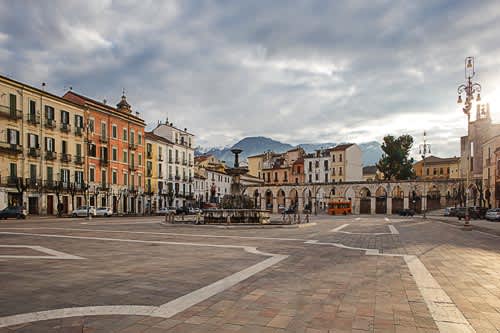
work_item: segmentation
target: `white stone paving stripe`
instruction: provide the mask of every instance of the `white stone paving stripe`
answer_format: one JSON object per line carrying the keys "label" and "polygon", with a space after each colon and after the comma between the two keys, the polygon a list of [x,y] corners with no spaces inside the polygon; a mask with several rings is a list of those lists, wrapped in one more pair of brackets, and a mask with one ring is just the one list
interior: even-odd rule
{"label": "white stone paving stripe", "polygon": [[439,284],[433,277],[419,258],[413,255],[405,255],[404,259],[417,285],[440,332],[462,332],[466,333],[475,332],[474,328],[470,324],[460,310],[456,306]]}
{"label": "white stone paving stripe", "polygon": [[388,226],[392,234],[399,234],[399,231],[391,224],[388,225]]}
{"label": "white stone paving stripe", "polygon": [[9,248],[28,248],[38,252],[44,253],[50,256],[34,255],[0,255],[0,258],[9,259],[59,259],[66,260],[64,259],[74,260],[85,259],[85,258],[65,253],[51,249],[40,246],[30,245],[0,245],[0,247]]}
{"label": "white stone paving stripe", "polygon": [[149,241],[143,241],[111,238],[83,237],[60,235],[18,233],[0,232],[3,234],[10,234],[47,237],[100,240],[107,241],[118,241],[140,243],[156,243],[174,245],[205,246],[209,247],[232,248],[238,248],[250,253],[271,257],[256,264],[206,286],[159,306],[118,305],[116,306],[95,306],[58,309],[13,315],[0,318],[0,328],[32,322],[44,320],[56,319],[72,317],[106,315],[136,315],[169,318],[184,310],[209,298],[274,265],[287,258],[289,255],[283,255],[261,252],[254,247],[244,246],[173,242]]}
{"label": "white stone paving stripe", "polygon": [[389,218],[385,217],[384,216],[384,220],[388,222],[390,221]]}
{"label": "white stone paving stripe", "polygon": [[350,224],[344,224],[342,225],[337,227],[329,231],[332,232],[337,232],[344,228],[348,226]]}

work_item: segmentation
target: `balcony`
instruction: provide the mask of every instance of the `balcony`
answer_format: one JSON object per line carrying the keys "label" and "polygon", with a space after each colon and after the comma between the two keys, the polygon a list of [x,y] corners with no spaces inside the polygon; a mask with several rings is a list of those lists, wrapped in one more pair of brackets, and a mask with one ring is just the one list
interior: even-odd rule
{"label": "balcony", "polygon": [[152,159],[152,152],[151,151],[147,151],[146,154],[146,158],[148,159]]}
{"label": "balcony", "polygon": [[71,130],[71,125],[68,123],[61,123],[60,128],[61,132],[65,133],[69,133]]}
{"label": "balcony", "polygon": [[85,130],[81,127],[75,127],[75,135],[79,136],[83,136],[83,130]]}
{"label": "balcony", "polygon": [[179,164],[181,162],[177,159],[175,159],[175,164]]}
{"label": "balcony", "polygon": [[185,182],[188,181],[188,177],[187,176],[183,176],[182,180]]}
{"label": "balcony", "polygon": [[22,111],[18,110],[15,109],[8,106],[0,106],[0,117],[2,118],[9,119],[15,121],[22,119]]}
{"label": "balcony", "polygon": [[175,180],[180,180],[181,178],[179,175],[175,175]]}
{"label": "balcony", "polygon": [[186,166],[187,164],[187,160],[184,159],[182,162],[183,163],[181,164]]}
{"label": "balcony", "polygon": [[148,177],[152,177],[152,170],[151,169],[147,169],[146,172],[146,176]]}
{"label": "balcony", "polygon": [[109,164],[109,160],[107,158],[103,157],[102,156],[99,160],[101,166],[103,167],[107,167]]}
{"label": "balcony", "polygon": [[109,190],[109,184],[105,182],[101,182],[101,184],[99,186],[99,190],[101,191],[105,191]]}
{"label": "balcony", "polygon": [[173,176],[171,174],[168,178],[169,181],[172,181],[173,180]]}
{"label": "balcony", "polygon": [[19,178],[16,176],[3,176],[5,177],[1,177],[0,180],[1,185],[9,187],[17,187],[18,183],[20,178]]}
{"label": "balcony", "polygon": [[129,166],[129,170],[132,171],[137,171],[138,167],[138,166],[134,164],[130,164]]}
{"label": "balcony", "polygon": [[192,178],[194,177],[189,177],[188,181],[191,183],[192,183],[194,179]]}
{"label": "balcony", "polygon": [[36,158],[40,157],[40,149],[38,148],[29,148],[28,152],[28,156],[31,157]]}
{"label": "balcony", "polygon": [[0,150],[3,154],[4,153],[12,155],[16,155],[22,153],[22,146],[18,144],[14,144],[6,142],[0,142]]}
{"label": "balcony", "polygon": [[158,156],[157,160],[161,162],[161,161],[165,160],[164,159],[162,155],[158,155]]}
{"label": "balcony", "polygon": [[56,126],[56,121],[53,119],[45,119],[45,128],[50,129],[54,129]]}
{"label": "balcony", "polygon": [[154,193],[152,186],[148,185],[150,186],[146,185],[144,193],[145,194],[149,196],[153,195]]}
{"label": "balcony", "polygon": [[138,146],[137,144],[133,143],[129,143],[128,147],[129,147],[130,150],[136,150]]}
{"label": "balcony", "polygon": [[188,167],[193,167],[194,165],[192,161],[189,161],[188,165],[190,166]]}
{"label": "balcony", "polygon": [[39,116],[35,114],[29,114],[28,117],[28,123],[32,125],[36,125],[40,124],[40,116]]}
{"label": "balcony", "polygon": [[44,189],[47,190],[55,190],[58,182],[51,180],[47,180],[45,181],[44,182]]}
{"label": "balcony", "polygon": [[130,185],[128,189],[129,194],[134,195],[136,195],[138,191],[138,190],[137,186],[133,185]]}
{"label": "balcony", "polygon": [[84,157],[80,155],[76,155],[75,157],[74,155],[74,163],[78,165],[83,165],[84,163]]}
{"label": "balcony", "polygon": [[163,179],[163,172],[160,171],[158,174],[157,178],[159,179]]}
{"label": "balcony", "polygon": [[172,164],[173,163],[173,159],[170,157],[169,156],[168,163]]}
{"label": "balcony", "polygon": [[71,154],[63,153],[61,153],[60,158],[61,162],[66,163],[72,162],[71,161]]}
{"label": "balcony", "polygon": [[42,183],[41,179],[31,178],[26,178],[26,183],[29,189],[35,190],[39,190],[39,188]]}
{"label": "balcony", "polygon": [[107,142],[108,144],[108,137],[104,135],[101,135],[99,138],[100,143],[106,144]]}
{"label": "balcony", "polygon": [[45,154],[45,159],[48,160],[55,160],[57,157],[57,153],[54,151],[46,151]]}

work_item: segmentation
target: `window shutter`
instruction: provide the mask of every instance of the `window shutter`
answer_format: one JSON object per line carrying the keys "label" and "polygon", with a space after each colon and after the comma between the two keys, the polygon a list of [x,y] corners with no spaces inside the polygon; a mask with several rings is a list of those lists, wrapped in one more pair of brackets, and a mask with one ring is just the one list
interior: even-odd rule
{"label": "window shutter", "polygon": [[16,142],[14,143],[19,144],[20,144],[20,132],[18,131],[16,131]]}

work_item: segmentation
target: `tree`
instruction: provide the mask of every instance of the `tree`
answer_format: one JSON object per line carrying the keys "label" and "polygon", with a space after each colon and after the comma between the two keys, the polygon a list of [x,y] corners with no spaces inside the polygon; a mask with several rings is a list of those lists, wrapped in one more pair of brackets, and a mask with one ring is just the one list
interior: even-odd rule
{"label": "tree", "polygon": [[406,180],[416,177],[413,168],[414,159],[409,157],[410,151],[413,144],[413,137],[405,133],[397,138],[391,135],[385,136],[381,147],[384,153],[383,154],[377,165],[378,170],[384,174],[384,179],[389,180]]}

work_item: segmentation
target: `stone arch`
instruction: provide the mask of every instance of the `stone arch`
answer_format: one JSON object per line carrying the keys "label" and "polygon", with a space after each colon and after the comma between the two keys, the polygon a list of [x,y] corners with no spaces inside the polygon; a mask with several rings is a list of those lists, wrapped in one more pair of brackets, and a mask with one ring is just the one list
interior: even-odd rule
{"label": "stone arch", "polygon": [[417,213],[421,213],[422,211],[422,192],[418,186],[414,185],[409,191],[408,195],[409,199],[409,208],[413,210]]}
{"label": "stone arch", "polygon": [[323,187],[319,187],[316,191],[316,197],[315,195],[316,201],[316,208],[318,208],[321,210],[325,210],[327,206],[328,198]]}
{"label": "stone arch", "polygon": [[287,208],[285,207],[286,199],[286,195],[284,190],[280,188],[281,189],[278,189],[276,197],[277,199],[278,210]]}
{"label": "stone arch", "polygon": [[360,204],[360,214],[371,214],[371,192],[368,187],[363,187],[359,190]]}
{"label": "stone arch", "polygon": [[435,185],[430,185],[430,186],[426,194],[427,204],[425,208],[427,211],[432,210],[440,209],[441,207],[440,201],[441,197],[441,192],[439,188]]}
{"label": "stone arch", "polygon": [[298,203],[299,197],[297,189],[293,188],[292,188],[289,193],[290,205],[290,207],[296,208],[298,207]]}
{"label": "stone arch", "polygon": [[385,187],[381,186],[379,186],[376,191],[375,193],[376,199],[375,213],[378,214],[386,214],[387,212],[387,191]]}
{"label": "stone arch", "polygon": [[274,197],[273,193],[271,189],[267,189],[265,192],[264,196],[265,202],[265,209],[272,210],[273,208],[273,201]]}
{"label": "stone arch", "polygon": [[396,213],[404,209],[404,192],[400,186],[396,185],[392,190],[391,194],[392,206],[392,212]]}

